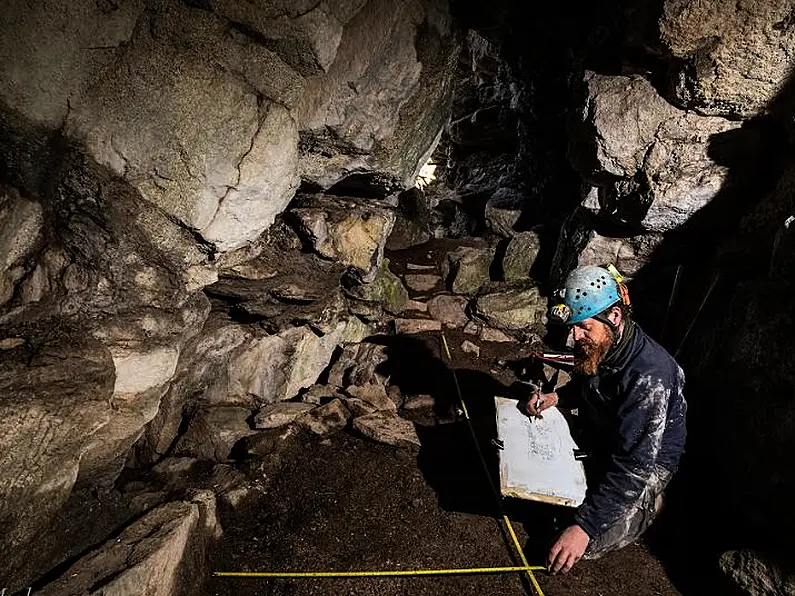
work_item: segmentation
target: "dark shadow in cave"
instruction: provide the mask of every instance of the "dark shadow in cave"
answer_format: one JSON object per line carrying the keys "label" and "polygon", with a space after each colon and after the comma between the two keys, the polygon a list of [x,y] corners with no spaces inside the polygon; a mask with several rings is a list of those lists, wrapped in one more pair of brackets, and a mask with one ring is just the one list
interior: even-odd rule
{"label": "dark shadow in cave", "polygon": [[[755,547],[780,553],[795,551],[791,538],[795,529],[788,500],[795,487],[795,475],[787,479],[783,470],[792,469],[787,455],[795,448],[793,437],[775,439],[788,415],[785,405],[792,395],[785,378],[788,374],[760,352],[754,362],[737,359],[738,343],[748,338],[746,311],[754,306],[781,312],[795,280],[792,266],[773,272],[773,256],[784,219],[792,212],[792,192],[776,191],[795,161],[791,115],[795,106],[795,79],[790,79],[769,106],[767,113],[745,122],[740,128],[710,138],[709,157],[729,170],[720,192],[680,228],[670,233],[630,284],[639,322],[673,353],[680,351],[677,359],[687,376],[686,396],[689,402],[687,454],[667,493],[667,507],[650,530],[647,540],[679,590],[686,594],[732,593],[736,590],[718,570],[716,562],[721,553],[734,548]],[[770,339],[770,348],[780,355],[793,350],[791,328]],[[681,267],[679,289],[670,313],[666,312],[677,267]],[[749,479],[749,470],[767,470],[753,474],[762,484]],[[789,347],[774,344],[778,341],[788,342]],[[664,335],[660,324],[668,320]]]}

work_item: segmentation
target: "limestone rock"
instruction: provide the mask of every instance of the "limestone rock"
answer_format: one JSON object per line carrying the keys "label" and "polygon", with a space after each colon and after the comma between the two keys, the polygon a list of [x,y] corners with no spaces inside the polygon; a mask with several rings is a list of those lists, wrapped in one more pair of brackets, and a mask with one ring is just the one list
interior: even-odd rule
{"label": "limestone rock", "polygon": [[396,334],[404,334],[408,335],[429,332],[441,331],[442,327],[441,323],[437,320],[421,319],[396,319],[394,322]]}
{"label": "limestone rock", "polygon": [[303,179],[326,189],[348,175],[364,171],[375,171],[389,187],[406,188],[413,186],[418,171],[437,141],[448,116],[447,109],[452,98],[454,66],[458,51],[446,2],[440,0],[395,2],[388,0],[370,0],[346,25],[336,49],[336,56],[325,72],[306,81],[306,92],[295,112],[302,138],[301,175]]}
{"label": "limestone rock", "polygon": [[377,408],[367,401],[355,398],[343,398],[342,401],[345,406],[351,413],[354,418],[371,414],[379,410]]}
{"label": "limestone rock", "polygon": [[477,359],[480,355],[480,347],[466,339],[461,346],[462,351],[474,355]]}
{"label": "limestone rock", "polygon": [[349,297],[369,303],[379,305],[389,313],[396,314],[410,307],[409,295],[400,278],[389,270],[389,259],[384,258],[373,281],[366,283],[355,282],[349,287],[345,287],[345,292]]}
{"label": "limestone rock", "polygon": [[441,280],[439,276],[431,274],[407,274],[404,278],[408,288],[416,292],[429,292],[436,288]]}
{"label": "limestone rock", "polygon": [[345,26],[365,4],[367,0],[331,0],[319,2],[290,2],[283,0],[254,4],[241,0],[211,0],[209,4],[213,10],[234,22],[242,24],[254,31],[289,64],[307,77],[326,72],[334,60]]}
{"label": "limestone rock", "polygon": [[715,117],[703,117],[676,109],[660,97],[648,81],[640,76],[607,76],[589,73],[584,77],[588,95],[582,107],[581,120],[575,127],[570,146],[573,164],[586,179],[598,188],[596,200],[591,200],[589,204],[598,204],[599,215],[652,232],[664,232],[678,227],[716,195],[726,179],[727,168],[713,161],[707,152],[710,137],[738,128],[739,123]]}
{"label": "limestone rock", "polygon": [[[177,47],[169,29],[157,27],[159,18],[190,18],[181,12],[162,17],[156,13],[142,18],[150,18],[150,26],[139,26],[129,44],[119,51],[113,67],[82,96],[80,102],[71,110],[67,123],[68,132],[84,142],[90,154],[100,163],[131,182],[144,198],[202,235],[222,251],[235,249],[254,239],[274,221],[275,216],[285,208],[298,186],[298,137],[296,125],[284,105],[260,100],[244,80],[200,58],[189,48]],[[195,121],[202,121],[201,135],[196,132]]]}
{"label": "limestone rock", "polygon": [[457,328],[465,326],[469,320],[465,310],[467,303],[466,298],[460,296],[442,295],[437,295],[428,302],[428,312],[431,317],[444,324],[445,326]]}
{"label": "limestone rock", "polygon": [[795,573],[787,562],[789,557],[782,557],[778,560],[750,550],[738,550],[724,552],[719,559],[720,569],[745,593],[755,596],[790,596],[795,594]]}
{"label": "limestone rock", "polygon": [[474,294],[484,284],[489,281],[489,270],[494,254],[494,249],[486,246],[475,247],[471,246],[461,246],[448,254],[443,264],[443,276],[450,290],[460,294]]}
{"label": "limestone rock", "polygon": [[276,428],[287,425],[295,420],[300,416],[315,407],[312,403],[289,402],[277,402],[266,406],[259,411],[255,417],[254,422],[255,429],[269,429]]}
{"label": "limestone rock", "polygon": [[401,193],[398,197],[398,204],[395,224],[386,244],[386,248],[390,250],[401,250],[425,243],[431,238],[430,229],[430,211],[426,197],[419,189],[413,188]]}
{"label": "limestone rock", "polygon": [[494,329],[483,326],[480,330],[478,334],[481,340],[484,341],[498,343],[508,343],[516,340],[498,329]]}
{"label": "limestone rock", "polygon": [[341,430],[345,427],[350,416],[350,412],[340,399],[335,399],[327,404],[314,409],[303,416],[298,420],[298,424],[303,428],[315,434],[323,436],[332,434]]}
{"label": "limestone rock", "polygon": [[[0,393],[6,397],[0,404],[0,465],[4,471],[4,480],[0,484],[0,525],[5,529],[0,536],[0,558],[4,561],[0,573],[0,583],[14,590],[27,584],[47,561],[41,561],[33,542],[49,529],[68,499],[79,473],[80,456],[91,442],[93,435],[111,420],[113,415],[110,400],[113,391],[114,369],[110,352],[81,329],[70,329],[62,323],[52,322],[42,337],[29,330],[24,336],[25,344],[3,350],[0,371]],[[28,350],[28,345],[37,347],[35,351]]]}
{"label": "limestone rock", "polygon": [[187,432],[179,440],[174,449],[173,453],[178,456],[189,456],[207,460],[222,462],[227,460],[233,447],[238,440],[254,433],[249,426],[247,420],[251,415],[251,411],[242,407],[226,406],[220,406],[200,411],[192,418]]}
{"label": "limestone rock", "polygon": [[330,369],[328,383],[334,387],[347,387],[351,385],[384,385],[387,379],[378,371],[388,359],[386,346],[377,343],[363,342],[346,345]]}
{"label": "limestone rock", "polygon": [[579,256],[578,266],[614,264],[623,275],[632,276],[645,264],[649,261],[655,248],[662,242],[663,236],[659,234],[647,234],[639,236],[624,238],[611,238],[592,233],[591,238],[583,251]]}
{"label": "limestone rock", "polygon": [[355,269],[366,283],[374,280],[381,264],[385,244],[394,223],[395,215],[391,209],[358,199],[335,197],[311,197],[304,194],[299,200],[300,207],[291,210],[291,215],[296,221],[301,234],[310,242],[315,251],[325,258],[332,259]]}
{"label": "limestone rock", "polygon": [[307,390],[301,397],[301,398],[304,403],[316,405],[321,405],[341,396],[334,386],[326,385],[314,385]]}
{"label": "limestone rock", "polygon": [[40,242],[42,238],[43,214],[40,204],[21,197],[15,190],[0,187],[0,307],[13,296],[15,284],[26,274],[30,266],[27,259]]}
{"label": "limestone rock", "polygon": [[513,237],[508,244],[502,265],[504,280],[510,282],[529,278],[530,270],[534,263],[539,253],[541,244],[539,236],[537,232],[529,231],[525,232],[514,233]]}
{"label": "limestone rock", "polygon": [[55,129],[62,124],[69,108],[106,66],[113,62],[116,48],[129,41],[137,21],[146,6],[144,1],[134,1],[122,3],[113,10],[103,10],[102,6],[90,0],[45,3],[30,5],[23,0],[10,0],[1,6],[3,27],[5,34],[0,42],[0,53],[4,58],[0,66],[0,95],[6,103],[33,121]]}
{"label": "limestone rock", "polygon": [[346,391],[351,397],[359,399],[372,405],[375,409],[380,411],[385,410],[396,410],[396,404],[389,398],[385,386],[380,384],[368,384],[360,386],[353,385],[346,388]]}
{"label": "limestone rock", "polygon": [[663,47],[678,60],[671,90],[679,103],[704,114],[746,118],[763,113],[790,76],[790,68],[795,47],[795,30],[791,27],[792,11],[791,3],[785,0],[774,0],[746,5],[725,0],[703,3],[692,0],[679,1],[667,0],[659,17],[659,25]]}
{"label": "limestone rock", "polygon": [[531,283],[521,283],[507,286],[497,286],[478,296],[474,303],[474,313],[489,325],[498,329],[513,331],[533,326],[542,326],[546,321],[547,299],[540,294],[539,288]]}
{"label": "limestone rock", "polygon": [[353,428],[368,438],[383,443],[395,446],[414,450],[420,448],[420,442],[413,424],[409,421],[402,418],[395,413],[380,412],[354,419]]}
{"label": "limestone rock", "polygon": [[407,398],[402,408],[408,410],[412,410],[428,408],[432,408],[436,402],[435,398],[431,395],[418,395]]}
{"label": "limestone rock", "polygon": [[127,528],[118,536],[86,555],[65,571],[63,575],[37,592],[46,596],[63,595],[67,596],[90,595],[124,596],[133,593],[144,593],[156,596],[176,596],[198,586],[199,578],[203,577],[203,565],[209,554],[208,546],[221,533],[214,500],[211,495],[201,495],[196,502],[171,502],[155,509]]}
{"label": "limestone rock", "polygon": [[485,216],[486,224],[491,231],[496,234],[505,237],[510,237],[515,234],[514,227],[518,220],[525,202],[525,195],[517,191],[511,189],[501,188],[496,191],[488,201],[485,208]]}

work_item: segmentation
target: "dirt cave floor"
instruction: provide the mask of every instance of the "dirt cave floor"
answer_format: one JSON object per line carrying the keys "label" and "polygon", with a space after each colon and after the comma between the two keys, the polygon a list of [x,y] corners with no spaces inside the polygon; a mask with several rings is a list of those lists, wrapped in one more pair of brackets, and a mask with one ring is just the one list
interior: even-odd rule
{"label": "dirt cave floor", "polygon": [[[224,534],[213,555],[213,571],[328,571],[509,566],[517,565],[495,518],[494,500],[472,447],[468,427],[458,422],[435,426],[427,444],[446,447],[417,455],[342,432],[325,439],[304,437],[282,452],[282,465],[266,492],[231,514],[223,515]],[[205,596],[249,595],[288,596],[321,595],[432,595],[437,596],[534,594],[517,574],[505,575],[392,578],[283,580],[211,577],[205,585]],[[671,595],[679,594],[645,544],[639,543],[596,562],[581,561],[569,574],[552,576],[543,571],[535,573],[546,596],[584,595],[617,596]],[[551,538],[567,512],[551,506],[510,501],[508,511],[532,565],[541,564]]]}

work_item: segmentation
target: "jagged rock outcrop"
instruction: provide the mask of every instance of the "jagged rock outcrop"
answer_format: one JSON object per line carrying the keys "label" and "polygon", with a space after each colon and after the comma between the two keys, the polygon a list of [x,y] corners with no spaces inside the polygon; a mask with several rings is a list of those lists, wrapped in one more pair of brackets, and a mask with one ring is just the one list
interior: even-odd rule
{"label": "jagged rock outcrop", "polygon": [[121,596],[133,593],[143,593],[161,596],[176,596],[192,593],[200,584],[203,568],[209,555],[209,547],[220,534],[221,528],[217,517],[215,499],[211,491],[198,492],[192,500],[171,502],[155,509],[127,528],[121,534],[83,557],[70,567],[57,579],[37,592],[48,595],[64,594],[71,596],[104,594]]}
{"label": "jagged rock outcrop", "polygon": [[770,102],[788,81],[795,52],[795,22],[790,1],[776,0],[746,4],[722,0],[706,3],[690,0],[682,1],[666,0],[659,15],[660,44],[663,52],[675,58],[670,75],[671,94],[680,104],[703,114],[746,118],[766,112],[770,107]]}
{"label": "jagged rock outcrop", "polygon": [[704,117],[682,111],[665,101],[645,78],[638,76],[607,76],[588,72],[585,78],[586,98],[581,107],[580,120],[570,146],[572,162],[585,179],[597,187],[597,200],[587,202],[586,207],[596,209],[600,216],[634,228],[639,231],[664,232],[678,227],[716,196],[726,179],[728,168],[716,162],[710,154],[710,141],[714,136],[737,128],[739,123],[715,117]]}

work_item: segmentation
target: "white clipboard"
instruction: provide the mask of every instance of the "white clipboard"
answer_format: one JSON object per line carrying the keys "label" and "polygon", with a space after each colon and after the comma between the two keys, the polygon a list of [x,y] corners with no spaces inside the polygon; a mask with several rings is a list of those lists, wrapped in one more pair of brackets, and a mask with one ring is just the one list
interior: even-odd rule
{"label": "white clipboard", "polygon": [[543,418],[531,418],[518,411],[516,400],[496,396],[495,400],[498,436],[504,448],[499,451],[501,493],[506,496],[572,507],[578,507],[584,500],[587,486],[584,468],[581,462],[574,458],[574,450],[578,448],[571,435],[567,421],[556,407],[549,408],[542,413]]}

